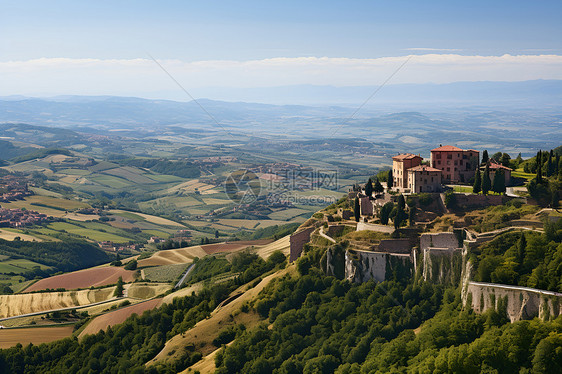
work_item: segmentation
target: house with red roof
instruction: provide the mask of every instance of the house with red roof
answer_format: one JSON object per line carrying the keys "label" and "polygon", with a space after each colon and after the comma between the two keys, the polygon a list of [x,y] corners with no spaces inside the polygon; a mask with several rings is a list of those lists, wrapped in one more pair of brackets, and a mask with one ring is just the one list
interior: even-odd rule
{"label": "house with red roof", "polygon": [[450,145],[446,145],[431,150],[431,160],[430,164],[432,168],[438,169],[442,171],[442,183],[469,183],[474,176],[479,163],[479,151],[473,150],[472,149],[466,150]]}
{"label": "house with red roof", "polygon": [[407,170],[408,178],[408,190],[413,193],[432,192],[437,192],[441,191],[442,179],[442,171],[439,169],[431,167],[427,165],[419,165]]}
{"label": "house with red roof", "polygon": [[[494,160],[490,160],[489,165],[489,172],[490,180],[493,182],[496,171],[497,173],[499,170],[503,171],[505,179],[505,186],[509,186],[511,182],[511,175],[512,169],[503,165],[502,165]],[[481,173],[484,173],[486,165],[482,165],[484,166],[480,166]]]}

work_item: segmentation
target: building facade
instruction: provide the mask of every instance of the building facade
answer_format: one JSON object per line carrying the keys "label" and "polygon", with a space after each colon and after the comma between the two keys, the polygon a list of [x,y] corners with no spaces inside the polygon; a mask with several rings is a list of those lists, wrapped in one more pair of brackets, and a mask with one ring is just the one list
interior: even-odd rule
{"label": "building facade", "polygon": [[442,170],[425,165],[420,165],[415,167],[414,167],[407,170],[408,176],[408,188],[411,193],[432,192],[437,192],[441,191],[442,177]]}
{"label": "building facade", "polygon": [[393,186],[396,190],[401,191],[408,189],[408,175],[407,170],[414,167],[421,165],[423,158],[417,155],[407,153],[392,157],[393,161],[392,173],[393,177]]}
{"label": "building facade", "polygon": [[479,163],[479,152],[475,150],[463,150],[460,148],[448,145],[431,150],[431,167],[442,171],[442,183],[469,183],[474,176]]}

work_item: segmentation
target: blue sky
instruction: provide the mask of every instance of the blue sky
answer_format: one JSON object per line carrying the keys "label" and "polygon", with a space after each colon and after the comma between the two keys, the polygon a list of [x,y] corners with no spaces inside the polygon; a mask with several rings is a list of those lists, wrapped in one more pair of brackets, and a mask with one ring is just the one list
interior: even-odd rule
{"label": "blue sky", "polygon": [[[562,56],[562,1],[292,1],[0,1],[0,78],[6,82],[0,94],[59,94],[72,92],[72,84],[61,84],[61,80],[72,82],[81,71],[79,93],[99,94],[110,90],[110,84],[118,75],[121,88],[107,94],[149,94],[133,81],[140,74],[155,86],[153,93],[166,91],[165,83],[157,83],[161,72],[147,67],[147,52],[162,62],[171,72],[187,80],[195,87],[224,85],[231,86],[281,85],[286,79],[270,79],[273,75],[285,72],[282,65],[288,61],[287,73],[289,84],[306,84],[361,85],[361,69],[366,73],[365,84],[375,84],[400,64],[400,58],[409,55],[425,55],[484,56],[491,71],[480,66],[472,70],[474,60],[461,61],[455,57],[457,65],[434,67],[446,71],[442,77],[422,69],[428,61],[422,58],[417,66],[427,79],[416,79],[413,61],[409,77],[405,73],[399,82],[441,82],[468,80],[491,80],[497,74],[499,80],[542,79],[560,79],[556,72],[561,67],[559,59],[540,60],[540,55]],[[535,56],[533,61],[520,59],[505,68],[493,56]],[[245,61],[264,61],[278,59],[258,73],[245,74],[257,64],[243,65]],[[382,62],[388,63],[377,73],[365,70],[365,64]],[[236,61],[236,67],[217,66],[216,61]],[[354,60],[342,73],[340,58]],[[129,77],[121,77],[123,66],[133,66]],[[298,66],[313,63],[300,77]],[[301,59],[305,57],[333,59],[321,62]],[[204,81],[197,76],[212,78],[214,73],[221,79]],[[316,72],[325,79],[310,79]],[[343,75],[343,80],[331,79],[338,74]],[[196,75],[192,63],[198,64]],[[84,59],[94,59],[85,65]],[[334,69],[324,68],[327,63]]]}

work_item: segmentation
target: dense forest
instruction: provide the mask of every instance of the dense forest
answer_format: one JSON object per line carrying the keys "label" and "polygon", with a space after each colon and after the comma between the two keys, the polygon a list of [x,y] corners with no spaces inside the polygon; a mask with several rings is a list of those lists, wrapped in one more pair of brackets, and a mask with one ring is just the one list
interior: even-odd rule
{"label": "dense forest", "polygon": [[545,233],[531,232],[518,232],[506,233],[472,251],[471,261],[475,264],[475,280],[479,281],[524,286],[553,291],[562,292],[562,219],[555,223],[545,222]]}
{"label": "dense forest", "polygon": [[0,351],[0,373],[145,373],[176,373],[184,369],[201,358],[201,354],[195,351],[195,347],[185,347],[180,360],[172,364],[156,366],[145,368],[144,364],[150,360],[161,350],[168,339],[187,330],[200,320],[207,317],[214,308],[242,283],[246,283],[268,271],[284,266],[286,257],[279,252],[271,255],[267,261],[252,253],[243,252],[233,256],[232,269],[240,273],[238,278],[205,288],[196,295],[174,299],[172,303],[166,304],[155,310],[147,311],[141,316],[134,315],[122,324],[109,328],[106,332],[90,335],[79,341],[75,338],[69,338],[55,342],[38,346],[29,345],[24,347],[20,344],[12,348]]}
{"label": "dense forest", "polygon": [[16,258],[26,259],[53,267],[59,271],[67,272],[98,265],[113,260],[114,257],[101,250],[98,246],[88,242],[77,240],[66,240],[58,242],[39,242],[23,241],[19,240],[11,241],[0,239],[0,254]]}

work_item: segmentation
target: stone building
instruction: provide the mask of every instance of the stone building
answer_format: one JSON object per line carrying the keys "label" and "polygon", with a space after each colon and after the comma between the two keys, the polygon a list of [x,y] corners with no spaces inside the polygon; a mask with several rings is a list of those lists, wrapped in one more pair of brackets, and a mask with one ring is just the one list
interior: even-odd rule
{"label": "stone building", "polygon": [[393,157],[393,165],[392,169],[393,183],[394,188],[399,191],[403,191],[408,188],[408,175],[407,170],[414,167],[421,165],[423,158],[417,155],[409,153],[405,154],[401,154]]}
{"label": "stone building", "polygon": [[437,192],[441,191],[442,175],[442,170],[425,165],[420,165],[415,167],[414,167],[407,170],[408,178],[408,189],[411,193],[432,192]]}
{"label": "stone building", "polygon": [[463,150],[457,147],[449,145],[445,145],[431,150],[431,167],[442,170],[442,183],[467,183],[474,177],[479,161],[479,152],[475,150]]}

